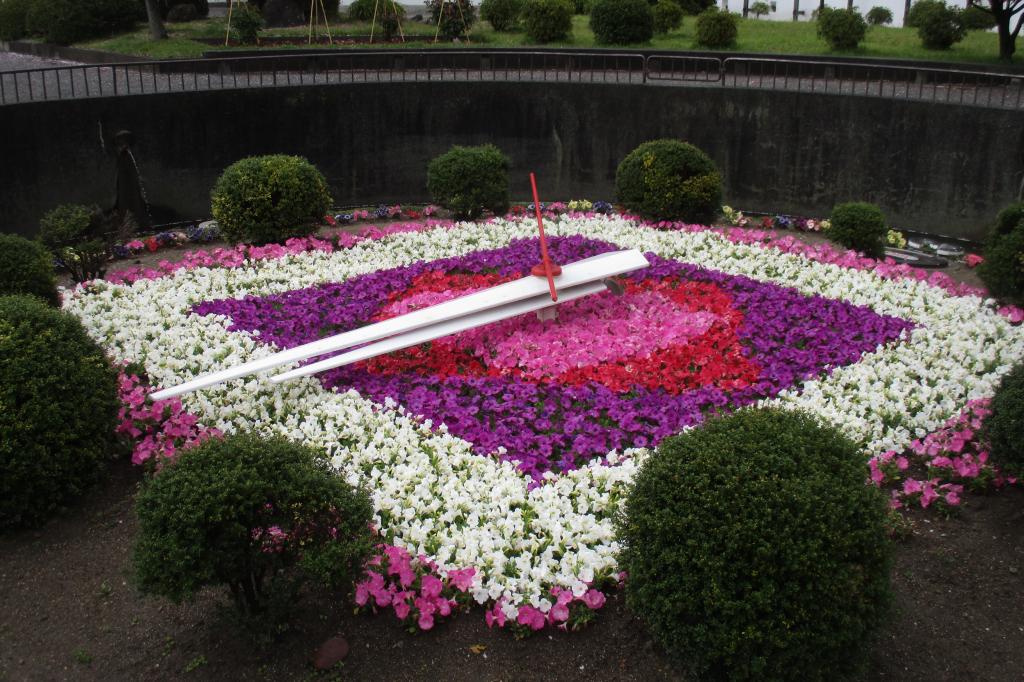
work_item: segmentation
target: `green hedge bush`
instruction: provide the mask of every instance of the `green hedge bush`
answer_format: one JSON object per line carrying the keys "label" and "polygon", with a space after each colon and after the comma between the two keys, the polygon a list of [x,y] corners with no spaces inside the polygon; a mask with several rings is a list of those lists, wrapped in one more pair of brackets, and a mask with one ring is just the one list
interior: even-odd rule
{"label": "green hedge bush", "polygon": [[697,16],[695,28],[696,43],[700,46],[714,49],[725,48],[734,46],[738,35],[738,20],[735,14],[719,11],[716,6],[711,6],[703,11]]}
{"label": "green hedge bush", "polygon": [[672,31],[678,30],[682,25],[683,19],[683,11],[679,4],[674,0],[660,0],[653,6],[653,27],[655,32],[659,34],[666,34]]}
{"label": "green hedge bush", "polygon": [[1016,203],[1004,209],[997,218],[984,248],[984,261],[977,269],[978,274],[993,296],[1015,303],[1024,303],[1024,203]]}
{"label": "green hedge bush", "polygon": [[918,12],[915,19],[919,36],[922,40],[922,44],[926,49],[943,50],[948,49],[954,44],[961,41],[966,35],[966,30],[961,22],[959,9],[947,6],[941,2],[930,2],[922,7]]}
{"label": "green hedge bush", "polygon": [[670,655],[693,665],[699,679],[829,680],[849,673],[885,616],[891,600],[889,577],[892,549],[886,528],[887,504],[881,491],[865,484],[867,470],[859,448],[834,428],[824,426],[808,415],[776,409],[747,409],[725,418],[714,418],[694,430],[666,440],[641,468],[617,524],[621,569],[627,572],[626,601]]}
{"label": "green hedge bush", "polygon": [[522,10],[522,16],[526,35],[532,41],[540,44],[556,41],[567,40],[572,33],[572,18],[574,14],[574,10],[571,0],[525,0]]}
{"label": "green hedge bush", "polygon": [[503,215],[509,209],[509,159],[493,144],[472,147],[454,146],[447,152],[433,159],[428,168],[428,189],[433,202],[450,210],[455,219],[476,219],[487,209],[497,215]]}
{"label": "green hedge bush", "polygon": [[[370,21],[373,19],[375,5],[377,9],[378,21],[381,19],[382,9],[381,4],[384,0],[353,0],[348,7],[348,16],[349,20]],[[394,8],[401,19],[407,15],[404,6],[396,2]]]}
{"label": "green hedge bush", "polygon": [[826,7],[819,15],[817,19],[817,35],[826,41],[832,50],[851,50],[856,48],[866,35],[867,25],[863,17],[856,10],[840,9],[831,9]]}
{"label": "green hedge bush", "polygon": [[616,198],[628,209],[653,220],[680,220],[692,223],[710,224],[717,214],[721,205],[722,187],[721,177],[713,161],[696,146],[676,140],[665,139],[647,142],[637,147],[619,164],[616,174]]}
{"label": "green hedge bush", "polygon": [[1003,378],[994,395],[991,405],[992,413],[986,418],[985,431],[990,441],[992,461],[1009,474],[1018,477],[1024,476],[1024,364],[1018,364]]}
{"label": "green hedge bush", "polygon": [[0,296],[25,294],[35,296],[55,307],[60,307],[60,298],[57,291],[52,255],[38,243],[13,235],[0,234]]}
{"label": "green hedge bush", "polygon": [[0,475],[0,528],[39,525],[67,498],[80,494],[98,479],[114,452],[116,420],[119,408],[117,376],[103,352],[86,333],[78,319],[31,296],[0,296]]}
{"label": "green hedge bush", "polygon": [[523,9],[523,0],[484,0],[480,8],[481,17],[490,23],[494,30],[500,32],[507,31],[516,26]]}
{"label": "green hedge bush", "polygon": [[45,42],[65,45],[132,29],[138,17],[138,10],[135,0],[35,0],[29,6],[26,18],[26,28],[29,33],[40,36]]}
{"label": "green hedge bush", "polygon": [[919,28],[921,21],[921,17],[933,7],[938,6],[944,6],[943,0],[919,0],[911,5],[910,11],[907,14],[904,23],[904,27],[915,28]]}
{"label": "green hedge bush", "polygon": [[876,205],[863,202],[851,202],[837,205],[833,209],[830,218],[831,225],[826,233],[829,239],[838,244],[873,258],[880,258],[884,255],[885,241],[888,230],[883,213]]}
{"label": "green hedge bush", "polygon": [[591,10],[589,25],[598,44],[607,45],[627,45],[649,42],[653,36],[654,28],[653,10],[647,0],[597,0]]}
{"label": "green hedge bush", "polygon": [[[372,550],[371,504],[367,493],[353,489],[329,469],[319,452],[281,438],[264,439],[247,433],[207,441],[195,448],[183,451],[142,487],[135,504],[141,527],[133,556],[136,580],[140,590],[179,602],[192,598],[204,586],[227,586],[239,611],[247,616],[261,614],[285,591],[285,598],[292,596],[299,583],[310,576],[330,587],[348,589]],[[299,568],[298,574],[281,575],[292,568]]]}
{"label": "green hedge bush", "polygon": [[291,237],[306,236],[316,231],[318,225],[333,204],[323,175],[304,158],[284,155],[270,155],[245,158],[229,166],[218,179],[211,193],[211,210],[225,239],[233,243],[244,242],[258,243],[279,242]]}
{"label": "green hedge bush", "polygon": [[30,6],[34,0],[0,0],[0,40],[7,41],[20,40],[28,34],[27,27],[27,18]]}

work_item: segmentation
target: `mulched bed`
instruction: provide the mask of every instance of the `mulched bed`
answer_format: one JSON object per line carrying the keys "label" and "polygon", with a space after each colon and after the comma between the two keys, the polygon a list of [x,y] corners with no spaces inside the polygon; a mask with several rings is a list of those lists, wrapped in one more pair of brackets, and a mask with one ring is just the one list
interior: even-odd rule
{"label": "mulched bed", "polygon": [[[241,633],[221,607],[221,594],[210,591],[191,604],[181,606],[138,595],[129,580],[130,552],[137,530],[132,504],[142,472],[121,459],[111,464],[110,476],[89,497],[74,504],[43,528],[0,537],[0,680],[204,680],[380,679],[403,680],[647,680],[684,679],[624,607],[621,595],[612,597],[591,626],[579,633],[540,634],[518,641],[507,631],[487,630],[480,608],[426,633],[409,634],[393,616],[355,616],[334,594],[306,593],[289,630],[270,641]],[[859,679],[928,680],[1017,680],[1024,669],[1024,490],[1019,486],[986,495],[967,494],[958,515],[946,519],[934,510],[909,512],[910,530],[898,543],[893,578],[896,597],[896,612],[873,649],[869,666]],[[337,633],[346,636],[352,650],[341,668],[318,674],[310,663],[320,644]],[[164,250],[145,259],[173,259],[178,250]],[[966,280],[974,274],[954,268],[949,273]]]}

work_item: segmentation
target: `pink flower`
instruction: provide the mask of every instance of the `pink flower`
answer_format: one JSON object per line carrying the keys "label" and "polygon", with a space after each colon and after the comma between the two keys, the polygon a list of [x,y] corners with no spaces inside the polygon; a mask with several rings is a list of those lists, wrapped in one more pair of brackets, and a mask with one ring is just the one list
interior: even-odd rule
{"label": "pink flower", "polygon": [[979,265],[984,262],[984,258],[982,256],[975,254],[967,254],[965,257],[965,262],[968,268],[973,268]]}
{"label": "pink flower", "polygon": [[904,481],[903,488],[903,492],[905,495],[909,495],[921,492],[922,490],[922,486],[920,481],[913,479],[908,479]]}
{"label": "pink flower", "polygon": [[449,582],[453,587],[461,592],[465,592],[472,586],[476,568],[470,567],[464,569],[452,570],[448,572],[448,578]]}
{"label": "pink flower", "polygon": [[426,598],[430,599],[438,597],[441,593],[443,586],[441,580],[431,575],[426,575],[422,577],[421,586],[421,594]]}
{"label": "pink flower", "polygon": [[517,622],[521,625],[529,627],[535,631],[542,629],[545,625],[546,619],[543,613],[539,610],[529,605],[524,605],[519,608],[518,613]]}
{"label": "pink flower", "polygon": [[590,589],[583,595],[582,600],[588,608],[595,610],[600,608],[606,603],[606,598],[604,594],[598,590]]}
{"label": "pink flower", "polygon": [[503,600],[499,600],[492,608],[485,613],[485,620],[489,628],[493,626],[495,623],[500,627],[504,627],[506,620],[505,614],[501,607]]}
{"label": "pink flower", "polygon": [[549,614],[549,620],[553,623],[559,623],[567,621],[569,617],[569,607],[564,603],[560,602],[551,607]]}

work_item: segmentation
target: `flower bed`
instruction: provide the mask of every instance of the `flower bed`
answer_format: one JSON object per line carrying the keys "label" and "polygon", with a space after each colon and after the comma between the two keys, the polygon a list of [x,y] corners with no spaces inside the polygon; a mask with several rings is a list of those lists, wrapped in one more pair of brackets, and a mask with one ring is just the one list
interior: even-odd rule
{"label": "flower bed", "polygon": [[[570,214],[546,224],[558,259],[565,262],[612,247],[638,248],[651,255],[652,268],[627,278],[626,295],[595,309],[596,296],[560,307],[560,322],[589,340],[549,333],[534,318],[441,340],[420,357],[413,351],[278,387],[257,376],[184,397],[181,403],[210,429],[273,432],[322,447],[342,476],[371,488],[378,527],[386,541],[433,561],[440,580],[454,570],[475,569],[468,595],[492,605],[490,618],[533,627],[555,608],[561,620],[564,589],[579,601],[604,582],[617,580],[611,520],[638,466],[656,440],[712,411],[760,400],[806,408],[843,429],[871,455],[905,449],[956,416],[972,400],[990,396],[999,377],[1024,356],[1024,332],[975,295],[955,295],[908,272],[832,252],[788,253],[750,238],[690,228],[659,232],[625,218]],[[128,284],[97,282],[68,295],[66,304],[117,359],[141,362],[153,382],[167,385],[271,353],[273,344],[288,345],[440,300],[452,289],[467,291],[516,275],[535,260],[532,221],[496,220],[489,223],[396,233],[341,249],[309,248],[223,266],[213,262]],[[501,429],[521,408],[536,411],[515,428]],[[637,372],[652,348],[666,363]],[[605,316],[605,326],[585,324],[594,314]],[[697,372],[685,358],[706,358]],[[848,268],[820,261],[851,259]],[[476,392],[477,407],[461,399]]]}

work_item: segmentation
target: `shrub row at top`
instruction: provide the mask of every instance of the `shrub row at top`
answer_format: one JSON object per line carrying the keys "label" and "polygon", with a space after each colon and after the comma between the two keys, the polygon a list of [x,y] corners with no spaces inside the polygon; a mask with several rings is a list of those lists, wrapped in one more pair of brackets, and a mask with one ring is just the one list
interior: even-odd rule
{"label": "shrub row at top", "polygon": [[[695,41],[698,46],[717,49],[735,46],[739,31],[739,15],[719,10],[713,1],[701,0],[557,0],[483,0],[480,15],[497,31],[511,31],[521,22],[529,39],[535,43],[571,40],[572,14],[590,14],[590,28],[598,44],[613,45],[643,44],[651,40],[655,33],[664,34],[680,29],[685,14],[695,15]],[[941,0],[920,0],[912,6],[906,25],[917,29],[924,47],[931,49],[947,49],[963,38],[968,30],[987,30],[996,25],[992,15],[976,6],[963,10],[946,4]],[[848,51],[856,48],[865,37],[869,27],[890,24],[893,19],[891,10],[877,5],[864,16],[855,10],[823,7],[814,12],[818,35],[834,50]],[[757,15],[768,13],[769,9],[765,3],[755,3],[751,10]]]}

